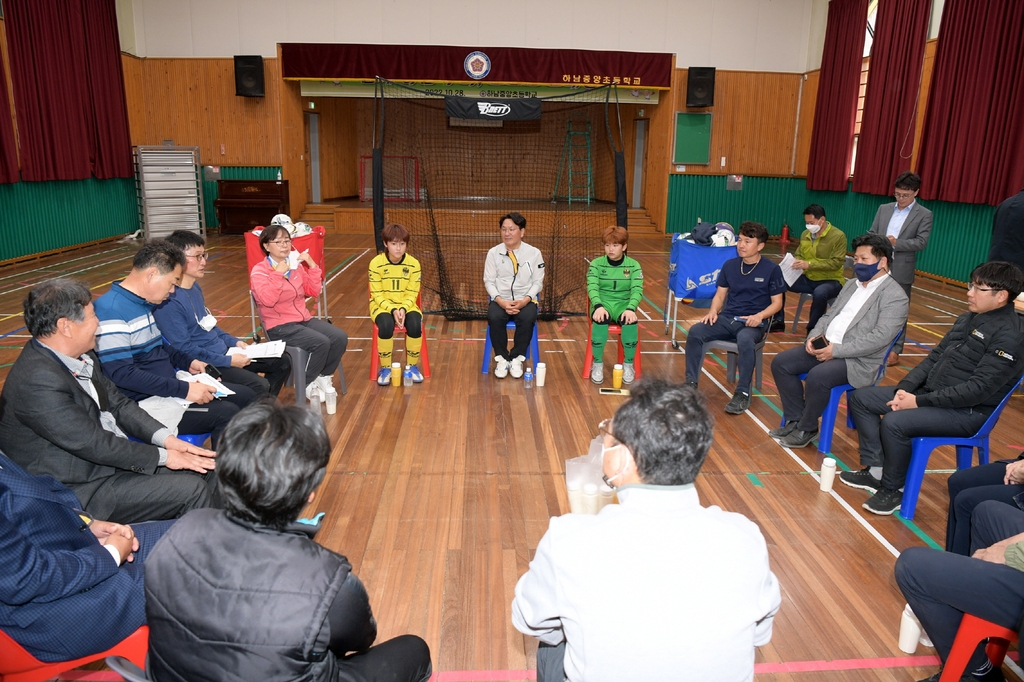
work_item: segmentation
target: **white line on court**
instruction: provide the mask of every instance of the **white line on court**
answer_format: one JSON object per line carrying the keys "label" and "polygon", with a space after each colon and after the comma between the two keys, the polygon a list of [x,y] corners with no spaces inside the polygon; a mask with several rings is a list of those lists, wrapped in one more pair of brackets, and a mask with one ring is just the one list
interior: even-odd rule
{"label": "white line on court", "polygon": [[340,270],[331,277],[325,284],[329,284],[331,282],[335,279],[363,256],[371,250],[367,248],[361,253],[353,258],[353,260]]}

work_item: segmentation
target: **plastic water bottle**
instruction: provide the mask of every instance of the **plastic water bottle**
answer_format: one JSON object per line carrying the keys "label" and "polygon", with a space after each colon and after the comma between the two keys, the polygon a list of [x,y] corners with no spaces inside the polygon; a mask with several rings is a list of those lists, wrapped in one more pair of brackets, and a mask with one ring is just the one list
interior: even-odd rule
{"label": "plastic water bottle", "polygon": [[405,387],[409,387],[413,385],[413,378],[411,366],[406,364],[403,376],[403,384]]}
{"label": "plastic water bottle", "polygon": [[533,377],[532,369],[528,367],[525,372],[523,376],[524,386],[527,389],[531,389],[533,386]]}

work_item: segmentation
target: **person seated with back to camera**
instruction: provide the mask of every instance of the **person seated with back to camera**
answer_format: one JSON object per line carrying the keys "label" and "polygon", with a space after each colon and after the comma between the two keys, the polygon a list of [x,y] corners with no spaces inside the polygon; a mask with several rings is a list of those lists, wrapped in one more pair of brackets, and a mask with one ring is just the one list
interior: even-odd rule
{"label": "person seated with back to camera", "polygon": [[408,229],[399,224],[388,224],[381,230],[385,251],[374,257],[369,264],[370,316],[378,330],[378,353],[380,365],[377,378],[378,385],[385,386],[391,382],[393,344],[395,328],[400,325],[406,328],[406,355],[413,382],[422,383],[424,378],[419,366],[422,343],[422,313],[417,305],[421,282],[421,269],[419,261],[406,252],[410,236]]}
{"label": "person seated with back to camera", "polygon": [[[530,345],[538,313],[536,299],[542,288],[545,271],[543,257],[539,250],[523,241],[526,225],[526,218],[516,212],[510,212],[499,219],[502,242],[489,250],[484,265],[484,285],[491,299],[488,309],[488,331],[495,356],[494,377],[505,378],[510,372],[513,378],[522,378],[526,352]],[[513,348],[508,350],[507,323],[511,320],[515,322]],[[535,364],[540,360],[533,358]]]}
{"label": "person seated with back to camera", "polygon": [[165,426],[124,395],[100,369],[95,351],[98,321],[89,289],[80,281],[53,278],[31,289],[24,302],[24,321],[32,337],[11,368],[0,394],[0,447],[14,461],[36,476],[52,476],[70,488],[89,515],[122,524],[175,518],[192,509],[213,506],[219,503],[214,475],[214,453],[181,440]]}
{"label": "person seated with back to camera", "polygon": [[1024,453],[1016,459],[1007,459],[956,471],[947,480],[948,497],[949,501],[945,549],[956,554],[969,555],[972,520],[975,510],[982,502],[995,501],[1020,509],[1024,508]]}
{"label": "person seated with back to camera", "polygon": [[609,333],[609,324],[617,324],[621,326],[620,342],[623,347],[623,383],[630,384],[635,380],[634,360],[638,344],[638,322],[636,311],[643,296],[643,275],[639,263],[627,255],[628,231],[620,226],[609,226],[603,233],[605,255],[594,259],[589,266],[587,276],[587,290],[591,306],[590,314],[593,322],[590,342],[593,350],[593,361],[590,377],[593,383],[603,384],[603,352]]}
{"label": "person seated with back to camera", "polygon": [[[206,363],[169,345],[164,341],[152,311],[170,296],[181,276],[186,260],[180,249],[163,240],[151,240],[142,246],[134,257],[132,269],[124,280],[113,282],[109,291],[96,299],[94,307],[99,321],[96,343],[102,370],[121,391],[167,427],[186,434],[211,433],[212,446],[215,450],[220,433],[234,414],[255,399],[255,393],[245,385],[223,382],[234,394],[216,398],[216,388],[200,382],[188,382],[177,378],[175,370],[186,370],[194,375],[205,372]],[[192,403],[186,409],[183,400]]]}
{"label": "person seated with back to camera", "polygon": [[[784,425],[768,432],[786,447],[806,447],[819,434],[818,421],[826,408],[832,387],[849,384],[857,388],[874,385],[880,365],[884,373],[886,350],[905,323],[909,304],[901,286],[887,274],[893,248],[882,235],[864,234],[853,239],[856,278],[845,284],[831,309],[812,327],[804,344],[779,353],[772,361],[771,368],[783,405]],[[799,378],[806,373],[804,382]]]}
{"label": "person seated with back to camera", "polygon": [[206,240],[197,233],[185,230],[175,230],[165,240],[180,249],[186,257],[186,264],[179,283],[170,297],[153,311],[158,326],[168,344],[176,349],[215,367],[225,382],[247,386],[259,398],[278,395],[288,376],[291,368],[290,356],[285,354],[277,358],[261,358],[253,360],[243,353],[228,355],[228,348],[247,348],[248,344],[220,329],[215,318],[206,306],[203,292],[197,280],[204,278],[207,261]]}
{"label": "person seated with back to camera", "polygon": [[0,452],[0,628],[38,660],[48,663],[73,660],[108,650],[145,624],[143,566],[149,552],[173,521],[154,521],[131,526],[95,519],[83,510],[74,493],[51,476],[32,476]]}
{"label": "person seated with back to camera", "polygon": [[786,283],[777,264],[760,255],[768,236],[768,230],[759,223],[748,221],[741,224],[736,246],[738,257],[724,262],[718,276],[716,292],[712,300],[709,312],[689,329],[685,350],[686,360],[686,382],[697,386],[703,364],[705,343],[718,340],[735,341],[738,353],[738,379],[735,393],[725,408],[727,414],[741,414],[749,408],[751,381],[755,366],[755,346],[764,339],[773,315],[781,310]]}
{"label": "person seated with back to camera", "polygon": [[[843,272],[846,253],[846,235],[826,219],[825,209],[817,204],[812,204],[803,210],[806,228],[801,236],[792,267],[803,272],[793,284],[788,286],[788,292],[813,294],[806,330],[810,332],[827,309],[829,301],[837,297],[845,282]],[[891,258],[886,262],[891,265]]]}
{"label": "person seated with back to camera", "polygon": [[333,376],[347,347],[348,335],[330,322],[312,317],[306,306],[306,297],[318,297],[324,284],[324,273],[305,249],[301,254],[292,250],[292,242],[288,228],[282,225],[270,225],[263,229],[259,239],[260,246],[267,257],[252,268],[250,275],[250,287],[268,338],[285,341],[287,345],[303,348],[310,354],[306,370],[306,398],[311,399],[315,396],[324,401],[328,393],[336,393],[333,383]]}
{"label": "person seated with back to camera", "polygon": [[157,545],[145,564],[146,612],[150,629],[149,668],[156,681],[198,682],[207,681],[269,682],[298,680],[333,681],[425,682],[432,675],[428,645],[416,635],[403,635],[372,647],[378,631],[365,589],[346,558],[312,541],[313,528],[296,522],[304,506],[313,502],[329,461],[331,448],[322,418],[301,407],[262,402],[240,412],[226,430],[218,458],[218,476],[225,503],[224,511],[203,510],[182,517]]}
{"label": "person seated with back to camera", "polygon": [[771,641],[773,619],[781,604],[780,585],[770,569],[766,542],[757,525],[740,514],[702,506],[694,483],[713,440],[712,421],[701,394],[694,387],[645,378],[609,420],[600,424],[604,480],[618,489],[619,504],[605,506],[597,515],[567,514],[552,518],[526,573],[517,581],[511,619],[517,630],[540,640],[537,656],[537,682],[620,682],[624,680],[753,680],[755,648]]}
{"label": "person seated with back to camera", "polygon": [[857,428],[862,471],[842,471],[839,478],[844,484],[875,493],[862,507],[875,514],[890,515],[901,508],[902,492],[912,456],[912,438],[928,436],[968,437],[975,434],[1024,374],[1024,321],[1014,310],[1013,300],[1024,290],[1024,273],[1011,263],[991,261],[978,266],[972,271],[967,291],[968,311],[957,318],[950,330],[927,356],[896,385],[860,388],[852,393],[849,406]]}

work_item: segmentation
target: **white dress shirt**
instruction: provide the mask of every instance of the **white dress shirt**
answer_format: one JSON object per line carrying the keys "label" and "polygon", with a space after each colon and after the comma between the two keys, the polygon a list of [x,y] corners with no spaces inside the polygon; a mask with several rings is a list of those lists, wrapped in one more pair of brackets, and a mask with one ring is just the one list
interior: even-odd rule
{"label": "white dress shirt", "polygon": [[568,514],[553,518],[530,566],[515,588],[512,620],[517,629],[552,645],[566,640],[565,675],[570,682],[686,680],[720,682],[753,680],[754,648],[770,641],[773,617],[780,605],[780,587],[769,567],[767,548],[759,527],[740,514],[701,506],[695,487],[630,485],[619,489],[620,504],[605,506],[598,515]]}
{"label": "white dress shirt", "polygon": [[834,344],[841,344],[847,330],[855,317],[874,291],[888,275],[887,273],[881,277],[877,277],[866,283],[859,283],[854,292],[840,312],[835,316],[826,329],[825,336],[828,341]]}

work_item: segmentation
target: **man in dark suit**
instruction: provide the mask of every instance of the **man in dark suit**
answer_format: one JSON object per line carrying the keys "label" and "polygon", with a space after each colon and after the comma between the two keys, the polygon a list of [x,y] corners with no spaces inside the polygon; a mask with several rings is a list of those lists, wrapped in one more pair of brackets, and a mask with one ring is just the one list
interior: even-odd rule
{"label": "man in dark suit", "polygon": [[988,260],[995,260],[1011,262],[1024,270],[1024,188],[1018,193],[1008,198],[997,206],[993,219],[992,240]]}
{"label": "man in dark suit", "polygon": [[102,374],[93,349],[98,322],[88,289],[78,281],[50,280],[33,289],[23,303],[25,323],[33,337],[14,364],[0,394],[0,446],[10,458],[35,475],[52,475],[73,490],[84,510],[96,517],[122,523],[175,518],[192,509],[211,506],[216,502],[215,476],[205,474],[214,468],[214,453],[184,442],[117,390],[113,383]]}
{"label": "man in dark suit", "polygon": [[145,623],[144,562],[150,550],[173,521],[138,524],[135,528],[96,519],[79,510],[78,500],[70,490],[49,476],[32,476],[0,452],[0,627],[36,658],[45,662],[68,661],[109,649]]}
{"label": "man in dark suit", "polygon": [[[900,174],[895,181],[894,203],[883,204],[878,209],[869,232],[886,236],[895,250],[890,275],[903,287],[909,302],[915,274],[917,252],[924,250],[929,239],[933,218],[932,212],[915,201],[921,185],[920,176],[908,171]],[[890,366],[897,364],[906,338],[906,325],[904,332],[887,360]]]}

